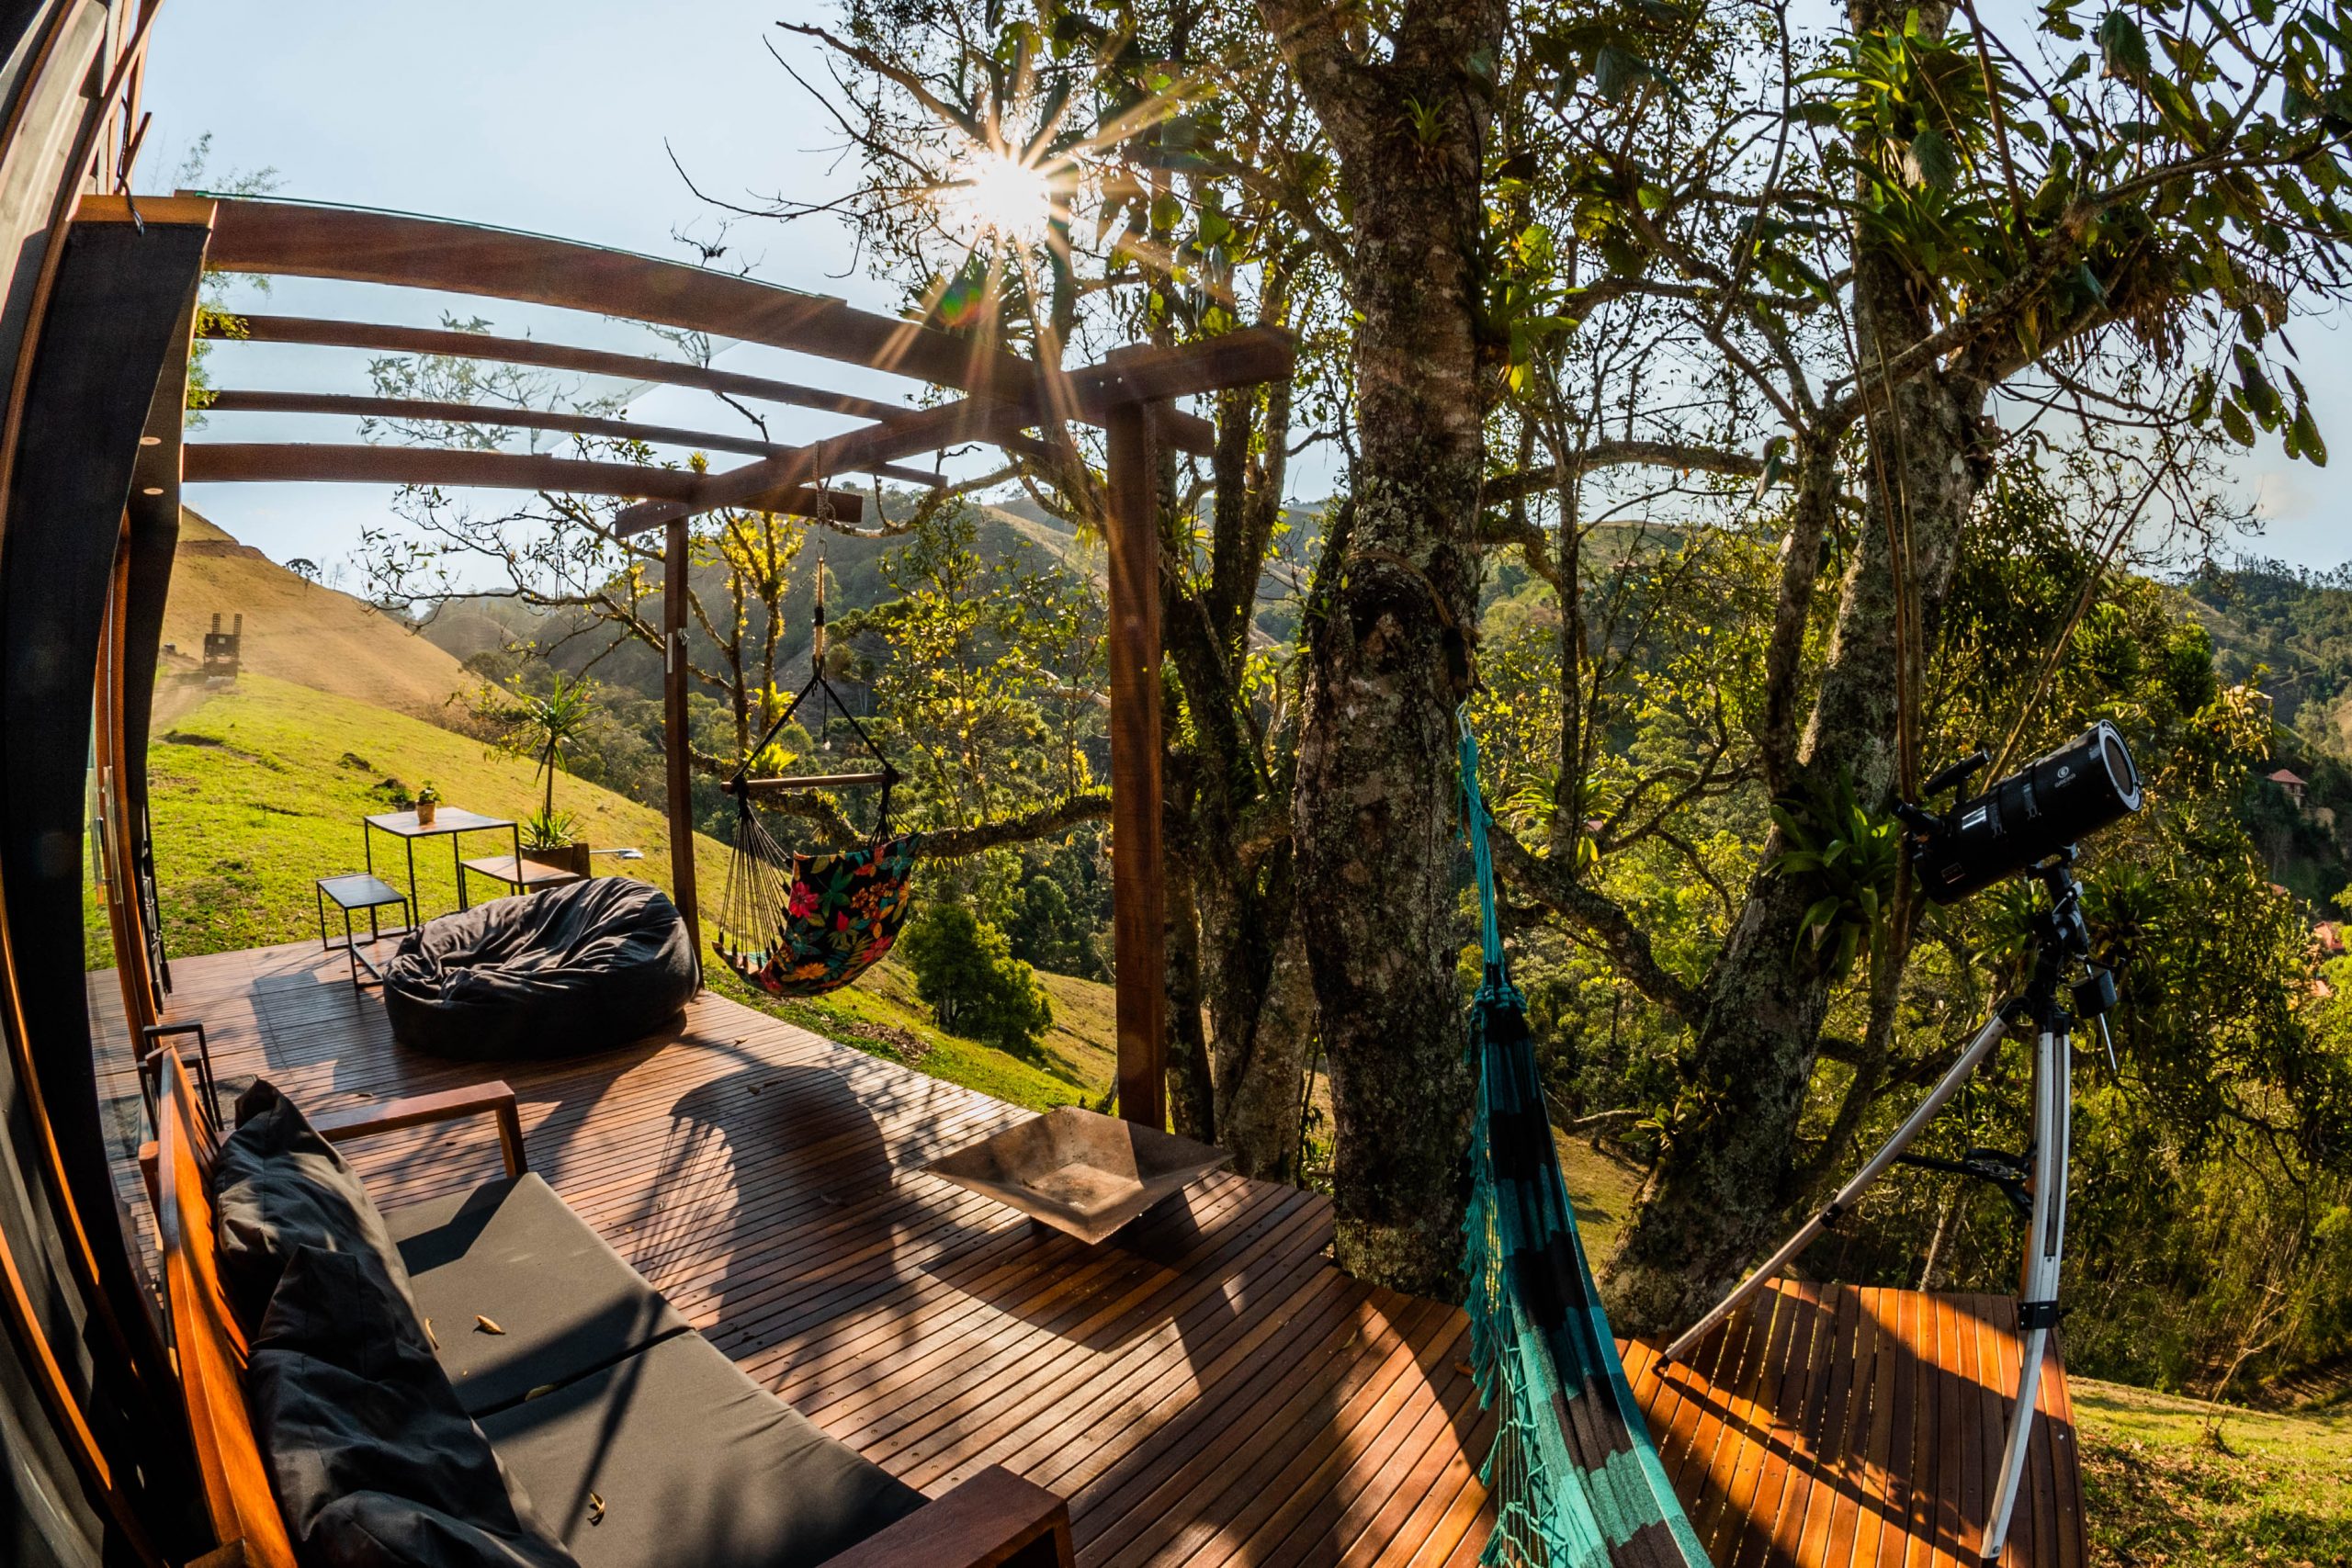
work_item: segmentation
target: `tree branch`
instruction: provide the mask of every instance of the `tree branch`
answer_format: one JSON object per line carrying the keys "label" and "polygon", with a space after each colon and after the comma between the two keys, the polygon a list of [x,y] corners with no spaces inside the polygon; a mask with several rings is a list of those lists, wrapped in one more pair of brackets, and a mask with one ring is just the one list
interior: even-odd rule
{"label": "tree branch", "polygon": [[1111,796],[1107,791],[1091,791],[1066,798],[1019,817],[924,834],[920,852],[933,858],[958,858],[1006,844],[1031,841],[1066,831],[1082,822],[1107,820],[1111,813]]}
{"label": "tree branch", "polygon": [[1563,874],[1551,862],[1535,858],[1500,823],[1488,822],[1488,838],[1497,865],[1510,880],[1600,945],[1627,980],[1646,997],[1688,1024],[1696,1025],[1705,1010],[1702,994],[1657,962],[1648,935],[1634,925],[1625,908],[1591,888]]}
{"label": "tree branch", "polygon": [[1652,440],[1624,439],[1596,442],[1569,454],[1563,464],[1547,463],[1487,478],[1484,496],[1490,502],[1521,499],[1558,485],[1565,468],[1570,477],[1594,469],[1623,466],[1649,466],[1753,479],[1763,472],[1763,461],[1755,456],[1697,444]]}

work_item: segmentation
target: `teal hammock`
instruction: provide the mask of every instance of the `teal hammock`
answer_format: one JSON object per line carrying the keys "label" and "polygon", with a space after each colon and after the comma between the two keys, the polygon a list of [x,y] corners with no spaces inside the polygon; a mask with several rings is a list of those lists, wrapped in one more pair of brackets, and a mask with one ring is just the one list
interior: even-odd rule
{"label": "teal hammock", "polygon": [[1496,1520],[1481,1561],[1488,1568],[1706,1568],[1709,1561],[1672,1488],[1626,1379],[1584,1253],[1557,1158],[1520,993],[1510,983],[1498,924],[1487,810],[1477,782],[1477,748],[1465,714],[1459,716],[1461,773],[1482,919],[1484,976],[1470,1012],[1470,1047],[1478,1082],[1464,1263],[1476,1375],[1483,1404],[1500,1406],[1494,1444],[1482,1472]]}

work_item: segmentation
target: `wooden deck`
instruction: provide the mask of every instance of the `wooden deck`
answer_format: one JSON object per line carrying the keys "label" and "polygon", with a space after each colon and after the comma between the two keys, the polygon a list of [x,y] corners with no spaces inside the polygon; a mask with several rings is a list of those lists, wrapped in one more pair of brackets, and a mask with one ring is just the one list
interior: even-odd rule
{"label": "wooden deck", "polygon": [[[1476,1467],[1489,1436],[1467,1371],[1467,1324],[1458,1310],[1355,1283],[1329,1264],[1329,1208],[1324,1198],[1222,1173],[1091,1252],[910,1167],[1020,1117],[1019,1111],[708,996],[676,1033],[594,1058],[488,1070],[422,1057],[393,1046],[376,993],[355,994],[341,957],[300,945],[174,961],[175,1017],[205,1021],[226,1094],[263,1073],[314,1109],[503,1076],[517,1089],[531,1164],[702,1332],[820,1427],[931,1493],[997,1462],[1069,1497],[1081,1564],[1473,1564],[1487,1537]],[[1640,1345],[1627,1361],[1667,1459],[1717,1563],[1907,1567],[1973,1562],[2016,1349],[2007,1300],[1789,1285],[1706,1344],[1693,1367],[1656,1378]],[[2085,1552],[2064,1380],[2052,1366],[2027,1504],[2006,1564],[2075,1568]],[[350,1148],[379,1201],[391,1207],[496,1174],[488,1127],[421,1129]],[[119,1072],[107,1085],[136,1117],[134,1086]],[[135,1174],[124,1168],[125,1203],[144,1218]]]}

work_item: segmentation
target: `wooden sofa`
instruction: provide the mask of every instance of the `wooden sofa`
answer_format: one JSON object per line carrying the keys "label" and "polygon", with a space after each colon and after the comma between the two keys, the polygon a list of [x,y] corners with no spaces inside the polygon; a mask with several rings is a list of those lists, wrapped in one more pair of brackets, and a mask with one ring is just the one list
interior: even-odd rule
{"label": "wooden sofa", "polygon": [[[333,1143],[432,1122],[489,1114],[495,1119],[507,1174],[456,1198],[385,1213],[451,1387],[540,1514],[585,1568],[684,1563],[796,1565],[814,1561],[792,1533],[828,1486],[889,1500],[892,1520],[861,1538],[833,1512],[827,1568],[1071,1568],[1072,1551],[1065,1503],[1001,1468],[990,1468],[935,1499],[923,1500],[750,1382],[526,1169],[513,1090],[499,1082],[312,1119],[312,1126]],[[244,1397],[245,1338],[221,1292],[208,1176],[220,1145],[175,1050],[163,1064],[157,1140],[145,1161],[161,1230],[169,1314],[189,1425],[223,1564],[294,1568],[294,1551]],[[477,1332],[477,1314],[506,1332]]]}

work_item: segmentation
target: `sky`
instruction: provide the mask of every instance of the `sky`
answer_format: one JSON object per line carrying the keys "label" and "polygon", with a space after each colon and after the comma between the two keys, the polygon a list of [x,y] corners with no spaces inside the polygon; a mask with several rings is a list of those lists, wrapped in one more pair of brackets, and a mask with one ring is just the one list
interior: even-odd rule
{"label": "sky", "polygon": [[[136,188],[169,190],[192,142],[209,133],[211,176],[274,168],[279,195],[482,221],[690,261],[674,231],[714,243],[718,217],[686,187],[672,155],[703,190],[731,200],[779,193],[806,201],[841,194],[854,178],[829,116],[768,52],[771,45],[813,83],[827,80],[816,46],[778,30],[777,19],[826,20],[833,0],[701,0],[650,6],[639,0],[406,0],[397,6],[295,3],[291,0],[175,0],[163,7],[150,49],[145,107],[153,112]],[[2352,511],[2335,475],[2352,463],[2352,334],[2312,321],[2295,332],[2324,436],[2339,456],[2337,469],[2287,462],[2271,440],[2238,462],[2243,495],[2265,521],[2243,549],[2324,569],[2352,559]],[[189,486],[187,503],[273,558],[338,561],[389,514],[389,487],[245,484]],[[370,286],[283,278],[265,299],[236,298],[232,307],[432,325],[447,311],[488,317],[494,331],[639,353],[664,352],[644,331],[579,313]],[[726,266],[750,263],[752,276],[895,312],[896,289],[861,273],[848,230],[822,217],[788,225],[742,220],[727,236]],[[214,351],[220,384],[274,389],[367,392],[364,352],[291,345],[227,344]],[[719,366],[898,399],[915,389],[905,381],[747,344],[727,348]],[[356,441],[353,422],[316,415],[215,414],[197,440]],[[707,395],[665,388],[633,400],[632,418],[718,430],[741,428]],[[806,439],[844,428],[840,417],[792,410],[773,423],[778,439]],[[1297,480],[1319,496],[1330,475],[1308,469]]]}

